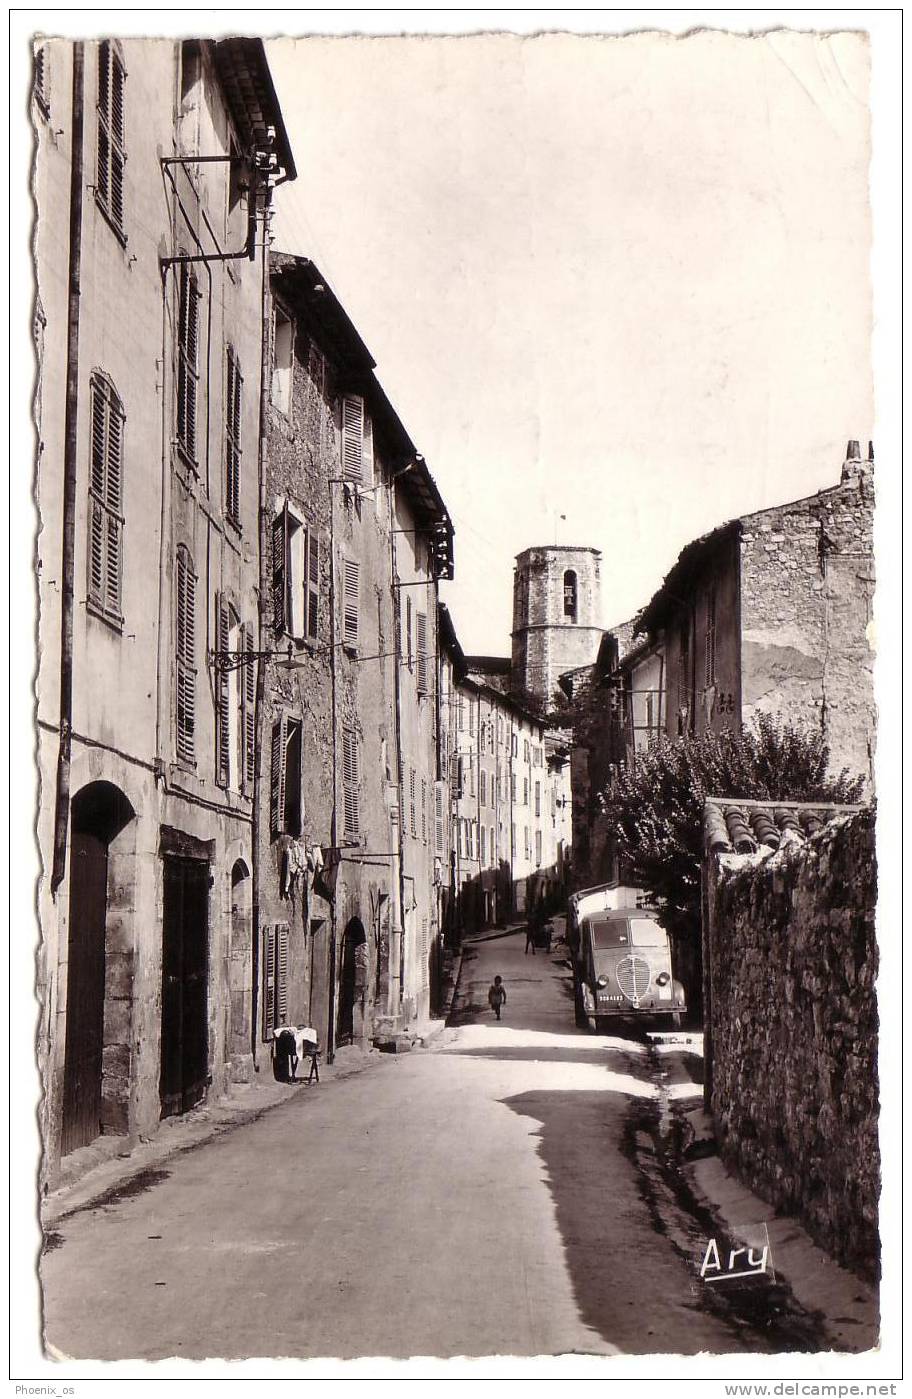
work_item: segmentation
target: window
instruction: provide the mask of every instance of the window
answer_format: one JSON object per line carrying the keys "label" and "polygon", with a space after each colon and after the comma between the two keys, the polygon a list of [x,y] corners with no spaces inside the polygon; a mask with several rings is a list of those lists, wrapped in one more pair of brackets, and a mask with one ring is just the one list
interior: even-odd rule
{"label": "window", "polygon": [[465,729],[465,699],[464,695],[460,693],[458,700],[458,730],[463,733]]}
{"label": "window", "polygon": [[226,354],[225,423],[225,508],[227,516],[236,526],[240,527],[240,491],[242,378],[235,350],[229,345]]}
{"label": "window", "polygon": [[535,815],[538,817],[541,813],[541,782],[535,781],[534,796]]}
{"label": "window", "polygon": [[531,860],[530,832],[528,826],[524,826],[524,855],[526,860]]}
{"label": "window", "polygon": [[90,389],[91,413],[91,452],[89,498],[88,581],[88,603],[91,609],[119,627],[122,621],[121,591],[122,577],[123,516],[122,512],[124,415],[122,404],[110,381],[99,375],[92,375]]}
{"label": "window", "polygon": [[426,779],[422,778],[421,783],[421,838],[423,843],[427,845],[427,784]]}
{"label": "window", "polygon": [[495,830],[494,826],[491,826],[489,832],[490,841],[489,842],[490,861],[493,865],[496,861]]}
{"label": "window", "polygon": [[483,722],[479,724],[479,752],[481,755],[485,755],[487,750],[487,724]]}
{"label": "window", "polygon": [[302,828],[302,748],[303,728],[301,720],[291,719],[284,714],[273,724],[271,748],[270,819],[272,839],[283,834],[295,837],[300,836]]}
{"label": "window", "polygon": [[272,539],[272,577],[273,623],[277,636],[285,633],[299,640],[317,640],[319,633],[320,545],[318,532],[297,517],[286,503],[273,520]]}
{"label": "window", "polygon": [[271,403],[287,417],[291,417],[294,341],[294,323],[286,313],[276,306],[274,311],[273,326],[273,362],[271,386]]}
{"label": "window", "polygon": [[535,831],[535,861],[536,867],[540,868],[542,863],[542,834],[540,830]]}
{"label": "window", "polygon": [[527,777],[524,777],[523,782],[523,804],[528,806],[529,802],[529,781]]}
{"label": "window", "polygon": [[364,398],[354,395],[345,395],[342,400],[341,414],[342,438],[342,476],[356,484],[368,487],[373,486],[373,444],[371,419],[365,412]]}
{"label": "window", "polygon": [[118,51],[110,41],[102,41],[98,53],[97,153],[95,195],[97,202],[119,236],[123,239],[124,205],[124,173],[125,159],[124,100],[125,70]]}
{"label": "window", "polygon": [[516,732],[511,733],[511,753],[513,757],[518,757],[518,736]]}
{"label": "window", "polygon": [[563,580],[563,608],[564,614],[572,623],[577,621],[577,577],[575,571],[569,570],[564,573]]}
{"label": "window", "polygon": [[263,1041],[271,1040],[275,1028],[286,1024],[288,1012],[287,996],[289,924],[285,923],[264,926],[263,986]]}
{"label": "window", "polygon": [[34,49],[33,56],[33,78],[32,91],[34,99],[40,111],[46,118],[50,112],[49,52],[47,44],[37,44]]}
{"label": "window", "polygon": [[479,801],[482,806],[486,805],[487,799],[487,773],[483,768],[479,775]]}
{"label": "window", "polygon": [[344,832],[347,837],[360,838],[360,766],[357,736],[353,729],[343,729],[343,778]]}
{"label": "window", "polygon": [[527,765],[530,761],[530,746],[529,741],[525,738],[523,745],[523,760]]}
{"label": "window", "polygon": [[486,864],[487,860],[486,843],[486,828],[482,825],[479,830],[479,858],[481,864]]}
{"label": "window", "polygon": [[412,622],[412,604],[410,596],[406,596],[405,601],[405,614],[406,660],[409,671],[413,670]]}
{"label": "window", "polygon": [[359,635],[359,588],[360,566],[358,561],[343,557],[343,612],[342,637],[344,645],[353,647],[357,646]]}
{"label": "window", "polygon": [[705,644],[705,686],[709,687],[715,685],[716,675],[716,590],[714,586],[710,591],[707,601]]}
{"label": "window", "polygon": [[511,772],[510,779],[511,799],[515,802],[517,798],[517,776],[515,772]]}
{"label": "window", "polygon": [[451,791],[453,799],[460,799],[462,795],[463,783],[463,765],[462,758],[453,753],[450,759],[450,777]]}
{"label": "window", "polygon": [[182,263],[179,272],[179,306],[177,388],[177,438],[179,447],[190,464],[195,466],[197,461],[197,399],[198,377],[199,307],[200,295],[195,274],[189,264]]}
{"label": "window", "polygon": [[427,651],[428,631],[426,614],[419,611],[416,615],[417,680],[417,688],[419,695],[429,694],[430,689],[429,677],[430,673],[429,657]]}
{"label": "window", "polygon": [[516,832],[517,830],[515,822],[511,826],[511,858],[515,858],[516,854]]}
{"label": "window", "polygon": [[195,695],[196,683],[195,650],[195,577],[192,558],[184,545],[177,549],[176,572],[176,634],[175,651],[176,673],[176,748],[178,760],[188,764],[195,763]]}

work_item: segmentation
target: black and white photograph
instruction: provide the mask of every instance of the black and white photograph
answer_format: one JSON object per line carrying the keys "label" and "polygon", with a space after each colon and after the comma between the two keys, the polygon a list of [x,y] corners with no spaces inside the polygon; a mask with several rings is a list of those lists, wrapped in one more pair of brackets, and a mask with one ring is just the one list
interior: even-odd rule
{"label": "black and white photograph", "polygon": [[588,1381],[746,1395],[895,1394],[901,1376],[900,1120],[901,932],[899,253],[900,11],[67,11],[11,11],[12,233],[11,785],[21,797],[11,852],[11,1376],[17,1393],[85,1394],[152,1383]]}

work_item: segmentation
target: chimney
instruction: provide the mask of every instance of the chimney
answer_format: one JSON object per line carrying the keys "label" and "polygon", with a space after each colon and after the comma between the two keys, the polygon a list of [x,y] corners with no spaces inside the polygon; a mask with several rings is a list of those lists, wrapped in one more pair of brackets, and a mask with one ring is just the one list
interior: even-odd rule
{"label": "chimney", "polygon": [[847,444],[845,460],[842,467],[841,476],[841,482],[854,481],[861,479],[870,479],[874,465],[873,441],[868,441],[867,461],[862,458],[859,440],[850,439]]}

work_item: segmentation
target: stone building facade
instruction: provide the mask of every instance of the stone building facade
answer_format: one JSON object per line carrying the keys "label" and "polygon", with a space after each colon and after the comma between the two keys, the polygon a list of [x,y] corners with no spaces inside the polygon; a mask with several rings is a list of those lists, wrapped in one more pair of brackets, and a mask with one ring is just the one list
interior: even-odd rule
{"label": "stone building facade", "polygon": [[777,1210],[800,1217],[814,1238],[841,1262],[872,1278],[877,1272],[879,1179],[875,901],[876,871],[873,811],[720,801],[706,803],[703,883],[703,948],[707,1101],[724,1161]]}
{"label": "stone building facade", "polygon": [[373,374],[374,361],[317,267],[308,258],[273,255],[272,369],[264,491],[269,526],[263,566],[265,679],[260,752],[259,884],[256,904],[262,1053],[269,1054],[276,1024],[312,1024],[331,1056],[340,1044],[365,1045],[427,1016],[433,996],[440,930],[434,819],[438,763],[437,579],[451,567],[451,525],[430,475]]}
{"label": "stone building facade", "polygon": [[37,302],[36,306],[40,628],[38,727],[42,800],[37,827],[44,874],[39,893],[42,1105],[46,1184],[102,1135],[136,1137],[227,1085],[236,1048],[250,1059],[249,1018],[239,1017],[251,927],[252,787],[248,722],[251,666],[225,688],[211,656],[222,645],[244,650],[255,631],[264,210],[276,181],[296,173],[261,42],[46,41],[37,50],[34,90]]}
{"label": "stone building facade", "polygon": [[733,520],[687,547],[638,620],[638,629],[664,657],[663,728],[668,735],[737,726],[759,712],[774,713],[821,728],[830,746],[832,768],[862,774],[873,785],[875,718],[873,691],[873,651],[869,637],[873,592],[873,451],[863,461],[857,441],[851,441],[838,485],[808,497]]}
{"label": "stone building facade", "polygon": [[570,855],[570,764],[565,736],[549,730],[541,719],[510,696],[486,684],[470,658],[466,659],[467,674],[457,681],[452,769],[454,883],[459,895],[461,929],[469,931],[502,923],[513,914],[525,915],[541,898],[556,906],[563,894]]}
{"label": "stone building facade", "polygon": [[515,693],[535,695],[548,705],[553,700],[561,673],[593,661],[601,639],[601,556],[599,550],[555,545],[529,548],[515,558],[514,583],[511,682]]}

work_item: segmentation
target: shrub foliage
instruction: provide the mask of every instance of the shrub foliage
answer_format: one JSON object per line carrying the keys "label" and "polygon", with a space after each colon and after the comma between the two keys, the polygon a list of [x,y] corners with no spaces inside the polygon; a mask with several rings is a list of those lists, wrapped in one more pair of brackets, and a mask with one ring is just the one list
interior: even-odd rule
{"label": "shrub foliage", "polygon": [[618,855],[632,882],[645,889],[660,911],[662,922],[678,936],[700,936],[700,869],[703,851],[702,820],[705,799],[714,796],[754,800],[850,803],[860,801],[865,781],[844,769],[837,777],[828,776],[829,749],[821,733],[768,715],[759,715],[753,727],[660,740],[630,763],[614,764],[600,800],[610,828],[618,843]]}

